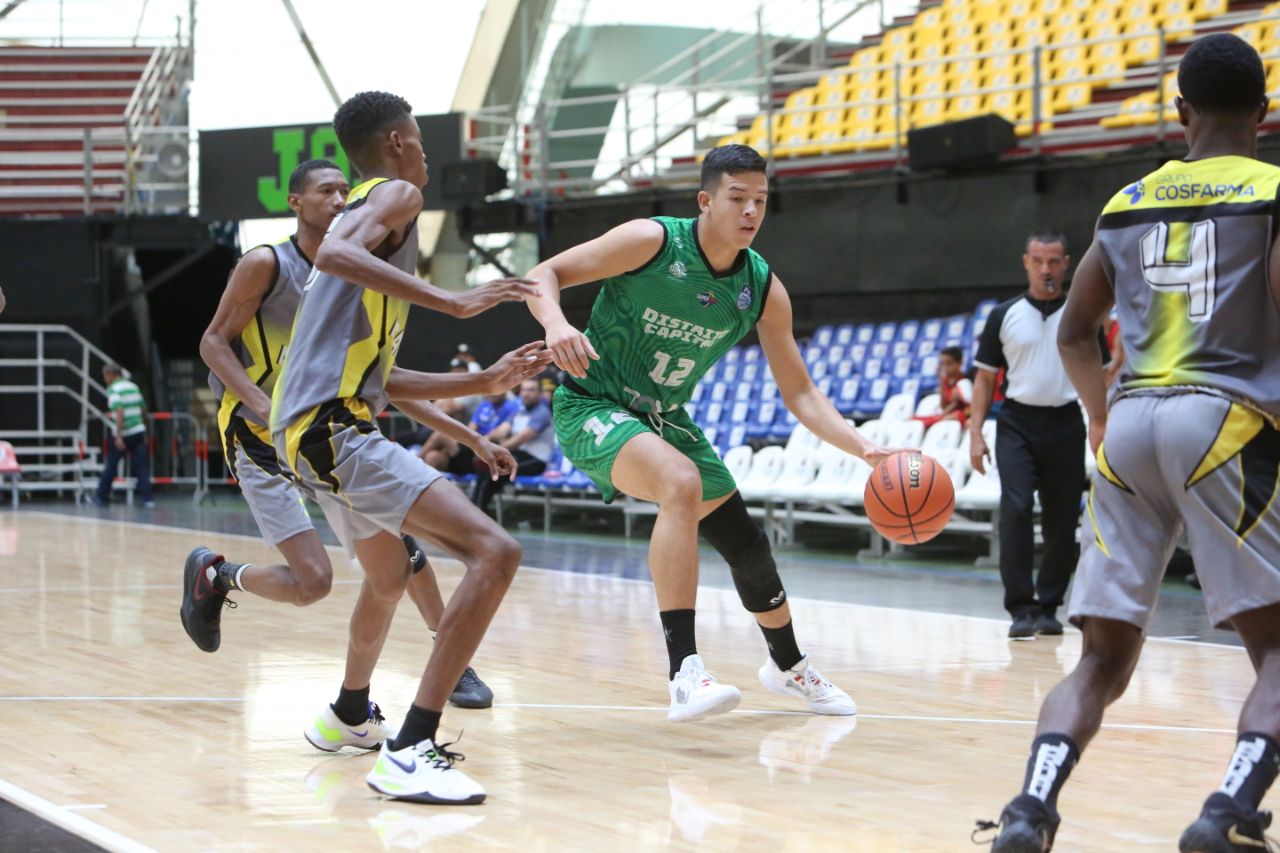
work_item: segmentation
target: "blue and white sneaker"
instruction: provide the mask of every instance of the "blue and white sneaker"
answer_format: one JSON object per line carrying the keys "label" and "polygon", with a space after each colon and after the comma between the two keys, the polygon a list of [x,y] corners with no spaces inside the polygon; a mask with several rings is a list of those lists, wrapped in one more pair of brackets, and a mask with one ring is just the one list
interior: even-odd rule
{"label": "blue and white sneaker", "polygon": [[304,736],[315,748],[328,752],[335,752],[347,746],[368,750],[376,749],[397,733],[389,726],[377,705],[370,701],[368,717],[363,723],[353,726],[347,724],[337,717],[331,706],[327,705],[304,730]]}
{"label": "blue and white sneaker", "polygon": [[430,739],[424,739],[417,744],[392,751],[390,741],[384,744],[374,768],[366,777],[367,785],[375,791],[393,799],[440,805],[469,805],[482,803],[487,795],[481,786],[453,766],[456,761],[464,760],[462,755],[448,750],[446,745],[437,745]]}

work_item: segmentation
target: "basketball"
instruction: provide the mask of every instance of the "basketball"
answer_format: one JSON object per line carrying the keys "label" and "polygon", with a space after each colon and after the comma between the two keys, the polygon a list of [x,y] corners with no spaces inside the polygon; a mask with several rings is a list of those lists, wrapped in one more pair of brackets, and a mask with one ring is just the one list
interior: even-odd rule
{"label": "basketball", "polygon": [[919,544],[931,540],[946,526],[954,511],[954,487],[946,470],[931,457],[918,452],[901,451],[890,456],[878,465],[867,482],[864,493],[864,505],[867,516],[875,530],[888,539],[903,544]]}

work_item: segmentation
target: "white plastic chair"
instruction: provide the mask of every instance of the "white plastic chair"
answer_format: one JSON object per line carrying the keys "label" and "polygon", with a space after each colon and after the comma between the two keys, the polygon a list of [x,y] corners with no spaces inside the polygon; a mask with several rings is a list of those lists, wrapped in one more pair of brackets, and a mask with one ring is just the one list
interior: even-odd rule
{"label": "white plastic chair", "polygon": [[936,456],[943,451],[953,451],[959,447],[963,430],[958,420],[951,419],[935,422],[927,431],[920,446],[925,453]]}
{"label": "white plastic chair", "polygon": [[961,509],[994,510],[999,506],[1001,492],[998,472],[993,460],[986,464],[986,471],[983,475],[975,471],[962,488],[956,492],[956,507]]}
{"label": "white plastic chair", "polygon": [[822,441],[812,434],[803,424],[797,423],[793,429],[791,434],[786,444],[786,449],[789,451],[795,449],[802,449],[815,450]]}
{"label": "white plastic chair", "polygon": [[939,393],[930,393],[921,398],[915,409],[915,415],[923,417],[935,414],[941,408],[941,401]]}
{"label": "white plastic chair", "polygon": [[924,426],[922,422],[914,420],[910,420],[891,424],[884,443],[888,447],[919,448],[924,437]]}
{"label": "white plastic chair", "polygon": [[804,499],[821,502],[851,503],[855,491],[860,502],[865,480],[855,489],[852,482],[863,468],[869,475],[870,469],[863,461],[853,456],[840,452],[834,455],[827,456],[822,460],[815,478],[804,491]]}
{"label": "white plastic chair", "polygon": [[740,445],[731,448],[725,453],[723,460],[735,482],[740,483],[745,479],[750,470],[754,452],[750,446]]}
{"label": "white plastic chair", "polygon": [[782,447],[771,446],[763,448],[754,455],[748,475],[739,483],[739,489],[745,500],[759,500],[767,497],[769,488],[775,483],[781,474],[785,464],[785,452]]}
{"label": "white plastic chair", "polygon": [[887,433],[887,425],[880,419],[871,419],[856,427],[857,431],[861,434],[869,441],[876,444],[884,444]]}
{"label": "white plastic chair", "polygon": [[817,473],[817,452],[808,449],[785,453],[785,464],[782,472],[765,493],[766,497],[776,501],[783,501],[803,498],[809,485],[814,481]]}
{"label": "white plastic chair", "polygon": [[889,397],[886,401],[879,419],[886,422],[899,422],[908,420],[914,413],[914,397],[900,393]]}

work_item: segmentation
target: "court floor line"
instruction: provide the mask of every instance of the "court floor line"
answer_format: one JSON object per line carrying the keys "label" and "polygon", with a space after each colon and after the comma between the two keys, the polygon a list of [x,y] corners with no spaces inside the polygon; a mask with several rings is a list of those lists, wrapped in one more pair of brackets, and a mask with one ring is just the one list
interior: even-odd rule
{"label": "court floor line", "polygon": [[[121,524],[159,531],[178,532],[244,539],[262,544],[261,537],[238,533],[225,533],[203,530],[177,525],[165,525],[121,519],[111,519],[88,516],[74,516],[42,510],[21,510],[20,513],[46,516],[61,519],[71,518],[92,523],[117,525]],[[909,608],[851,602],[821,600],[797,596],[789,596],[790,601],[848,608],[864,608],[917,615],[926,614],[944,617],[979,621],[1004,626],[1008,624],[1008,619],[974,615],[925,611]],[[1184,639],[1180,637],[1146,637],[1147,642],[1171,642],[1233,650],[1245,655],[1243,647],[1197,639]],[[651,585],[651,580],[643,578],[628,578],[611,575],[578,574],[582,577],[597,577],[619,582]],[[518,570],[562,574],[565,570],[523,565]],[[345,550],[339,546],[325,545],[326,550],[347,558]],[[343,579],[335,578],[334,583],[360,583],[359,579]],[[1067,626],[1068,633],[1079,633],[1077,629]],[[703,587],[700,583],[699,588],[720,589],[716,587]]]}
{"label": "court floor line", "polygon": [[157,853],[154,849],[83,817],[67,807],[60,806],[5,780],[0,779],[0,797],[52,824],[115,853]]}
{"label": "court floor line", "polygon": [[[0,696],[0,702],[156,702],[239,703],[252,701],[247,697],[121,696]],[[494,703],[494,709],[664,713],[669,709],[661,705],[629,705],[515,702],[511,703]],[[1022,719],[864,713],[857,715],[859,719],[898,722],[918,722],[1028,726],[1037,724],[1035,719]],[[1103,729],[1198,734],[1234,734],[1235,730],[1230,728],[1175,726],[1152,724],[1104,723]],[[730,712],[737,715],[811,718],[817,715],[807,711],[767,709],[740,709]]]}

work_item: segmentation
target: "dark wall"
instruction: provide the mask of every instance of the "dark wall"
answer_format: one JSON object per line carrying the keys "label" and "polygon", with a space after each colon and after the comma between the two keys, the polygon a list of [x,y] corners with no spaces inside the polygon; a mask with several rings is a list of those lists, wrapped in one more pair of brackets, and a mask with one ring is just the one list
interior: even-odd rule
{"label": "dark wall", "polygon": [[433,372],[447,371],[449,361],[456,352],[457,344],[465,342],[482,365],[489,365],[506,352],[524,343],[541,339],[542,331],[523,304],[510,303],[501,305],[473,318],[458,320],[416,306],[412,308],[407,328],[396,362],[405,368]]}
{"label": "dark wall", "polygon": [[96,282],[96,262],[93,225],[87,220],[58,220],[40,221],[0,220],[0,285],[4,290],[7,306],[0,322],[11,323],[55,323],[71,325],[82,331],[95,324],[101,309],[101,294]]}

